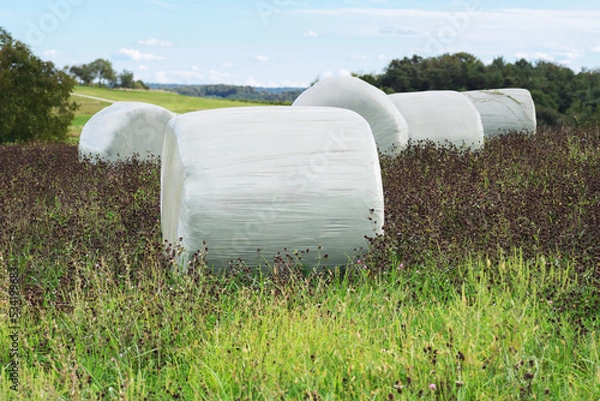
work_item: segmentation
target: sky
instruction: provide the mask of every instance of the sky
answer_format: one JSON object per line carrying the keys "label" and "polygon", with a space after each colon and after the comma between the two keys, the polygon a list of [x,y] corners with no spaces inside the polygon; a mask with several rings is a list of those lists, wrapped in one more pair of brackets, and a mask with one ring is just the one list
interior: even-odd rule
{"label": "sky", "polygon": [[109,59],[117,73],[127,68],[146,83],[213,84],[217,83],[271,87],[306,87],[316,79],[353,73],[381,73],[391,60],[416,55],[428,57],[457,52],[471,53],[487,64],[499,56],[510,62],[523,58],[532,62],[547,60],[570,67],[575,71],[600,68],[600,0],[565,1],[499,0],[329,0],[313,1],[291,0],[42,0],[0,0],[0,25],[16,39],[28,44],[38,57],[55,63],[58,68],[88,63],[98,58]]}

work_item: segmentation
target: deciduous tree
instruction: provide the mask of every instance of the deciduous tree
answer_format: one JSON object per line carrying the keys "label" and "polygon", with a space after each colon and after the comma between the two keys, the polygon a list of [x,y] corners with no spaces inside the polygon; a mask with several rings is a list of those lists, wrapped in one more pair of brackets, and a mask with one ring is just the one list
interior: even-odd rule
{"label": "deciduous tree", "polygon": [[66,139],[68,128],[73,118],[76,105],[70,98],[75,82],[69,75],[62,71],[56,69],[53,63],[44,61],[34,55],[26,44],[14,39],[6,30],[0,27],[0,142],[53,141],[61,141]]}

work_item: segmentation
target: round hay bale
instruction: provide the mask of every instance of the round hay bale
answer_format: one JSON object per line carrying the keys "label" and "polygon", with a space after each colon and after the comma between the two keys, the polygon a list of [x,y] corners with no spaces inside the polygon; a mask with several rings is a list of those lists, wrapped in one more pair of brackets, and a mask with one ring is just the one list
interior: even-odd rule
{"label": "round hay bale", "polygon": [[526,89],[512,88],[501,89],[470,91],[461,93],[472,101],[474,105],[480,113],[485,137],[489,138],[512,131],[516,131],[531,134],[536,133],[536,116],[535,105],[530,92]]}
{"label": "round hay bale", "polygon": [[311,250],[302,260],[309,265],[346,265],[355,249],[368,245],[364,237],[381,233],[384,216],[383,190],[377,150],[369,125],[362,117],[351,111],[332,108],[274,107],[250,107],[201,111],[178,116],[169,122],[166,133],[162,159],[161,190],[162,233],[165,240],[184,249],[181,263],[185,264],[195,252],[210,248],[205,260],[218,272],[240,257],[248,265],[272,263],[278,251]]}
{"label": "round hay bale", "polygon": [[398,153],[406,147],[408,139],[408,129],[406,121],[394,106],[385,93],[364,81],[354,77],[335,77],[320,81],[302,93],[294,102],[292,106],[315,106],[334,107],[348,109],[356,112],[366,119],[370,126],[379,150],[384,153],[393,155]]}
{"label": "round hay bale", "polygon": [[400,93],[388,95],[408,123],[409,139],[413,141],[430,140],[440,145],[449,143],[458,147],[466,146],[472,149],[482,148],[484,143],[483,128],[479,114],[472,102],[458,92],[454,91],[426,91],[424,92],[416,92]]}
{"label": "round hay bale", "polygon": [[84,157],[91,157],[92,162],[96,157],[106,161],[114,161],[125,160],[137,154],[141,161],[152,157],[161,156],[165,131],[168,121],[176,115],[170,111],[155,105],[139,102],[117,102],[95,114],[85,125],[80,136],[79,147],[80,160]]}

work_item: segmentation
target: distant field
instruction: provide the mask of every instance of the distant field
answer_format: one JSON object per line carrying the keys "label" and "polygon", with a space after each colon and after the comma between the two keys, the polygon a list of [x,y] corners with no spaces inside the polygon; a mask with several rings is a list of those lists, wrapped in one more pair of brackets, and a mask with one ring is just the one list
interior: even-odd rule
{"label": "distant field", "polygon": [[[111,90],[111,89],[76,86],[74,92],[76,94],[96,97],[113,101],[136,101],[149,103],[164,107],[176,113],[185,113],[200,110],[233,107],[256,106],[264,106],[264,104],[193,97],[185,96],[173,93],[160,91],[128,90]],[[72,98],[79,106],[69,131],[69,135],[76,141],[80,134],[86,122],[96,113],[112,103],[78,96],[72,96]]]}

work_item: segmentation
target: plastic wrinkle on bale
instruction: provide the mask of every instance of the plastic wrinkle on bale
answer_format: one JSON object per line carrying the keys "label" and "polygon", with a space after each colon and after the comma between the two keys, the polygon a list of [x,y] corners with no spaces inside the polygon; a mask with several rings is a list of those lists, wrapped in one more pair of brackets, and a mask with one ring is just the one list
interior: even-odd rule
{"label": "plastic wrinkle on bale", "polygon": [[535,105],[530,92],[526,89],[512,88],[501,89],[470,91],[461,93],[472,101],[480,114],[484,129],[485,138],[489,138],[512,131],[535,134],[537,125],[536,116]]}
{"label": "plastic wrinkle on bale", "polygon": [[165,136],[161,175],[161,209],[163,238],[174,246],[181,245],[184,250],[180,262],[185,266],[193,253],[204,250],[203,240],[208,248],[205,263],[220,272],[239,257],[249,266],[273,264],[277,252],[311,251],[302,259],[309,267],[346,265],[356,249],[368,245],[365,236],[381,235],[384,218],[384,206],[382,182],[377,150],[369,125],[361,116],[348,110],[329,108],[278,107],[274,106],[209,110],[180,115],[169,122]]}
{"label": "plastic wrinkle on bale", "polygon": [[423,92],[416,92],[400,93],[389,95],[390,98],[407,121],[409,130],[409,139],[413,141],[431,140],[439,145],[447,145],[447,142],[458,147],[466,146],[471,149],[475,150],[483,147],[484,143],[483,127],[479,113],[472,102],[458,92],[452,91],[427,91]]}
{"label": "plastic wrinkle on bale", "polygon": [[320,81],[302,93],[293,104],[293,106],[315,106],[334,107],[348,109],[356,112],[366,119],[370,125],[378,147],[382,153],[396,155],[406,148],[408,140],[408,127],[406,121],[384,92],[366,82],[354,77],[335,77]]}
{"label": "plastic wrinkle on bale", "polygon": [[427,91],[419,92],[395,93],[389,96],[408,123],[408,136],[411,141],[431,140],[438,145],[445,145],[449,143],[460,148],[465,146],[473,150],[482,148],[484,140],[481,119],[477,110],[471,101],[456,91]]}
{"label": "plastic wrinkle on bale", "polygon": [[84,157],[91,157],[92,162],[97,157],[105,161],[122,161],[137,155],[141,161],[152,157],[161,157],[165,130],[168,123],[176,114],[160,106],[139,102],[117,102],[95,114],[85,125],[80,136],[79,147],[80,160]]}

